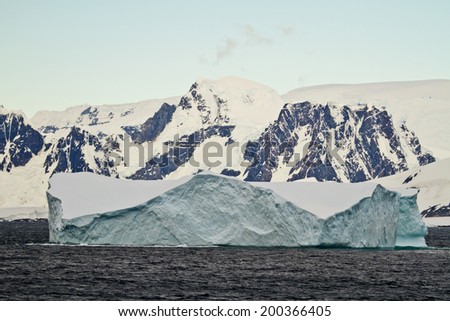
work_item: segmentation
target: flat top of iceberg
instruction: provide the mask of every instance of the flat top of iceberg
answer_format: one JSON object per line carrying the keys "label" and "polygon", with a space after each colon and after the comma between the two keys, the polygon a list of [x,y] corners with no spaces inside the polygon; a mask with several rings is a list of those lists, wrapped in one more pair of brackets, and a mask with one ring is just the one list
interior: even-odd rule
{"label": "flat top of iceberg", "polygon": [[[59,173],[51,176],[49,193],[61,200],[64,214],[64,218],[68,219],[84,215],[108,212],[131,207],[141,204],[189,181],[194,176],[186,176],[176,180],[164,180],[144,181],[122,180],[89,173]],[[249,182],[256,187],[270,189],[281,197],[306,210],[322,218],[328,217],[338,212],[346,210],[363,198],[371,196],[377,184],[368,182],[354,184],[329,182],[299,182]],[[416,194],[415,190],[394,189],[404,196]],[[201,175],[217,175],[207,172],[202,172]],[[236,179],[231,177],[222,176],[227,179]]]}
{"label": "flat top of iceberg", "polygon": [[[295,181],[293,182],[252,182],[251,185],[270,189],[280,196],[298,206],[322,218],[326,218],[333,215],[338,212],[344,211],[357,203],[363,198],[370,197],[378,184],[370,182],[354,183],[320,182],[311,182]],[[397,192],[404,196],[414,195],[417,191],[413,190],[399,189],[394,189],[390,188],[390,190]]]}
{"label": "flat top of iceberg", "polygon": [[351,184],[331,182],[297,182],[255,182],[251,185],[270,189],[280,196],[298,206],[322,218],[326,218],[338,212],[346,210],[362,199],[371,196],[377,184],[369,183],[355,184]]}
{"label": "flat top of iceberg", "polygon": [[58,173],[52,176],[49,181],[50,187],[48,192],[55,197],[61,200],[64,213],[64,218],[68,219],[84,215],[91,214],[102,213],[132,207],[141,204],[162,194],[190,180],[192,176],[183,177],[177,180],[157,180],[151,181],[118,179],[94,174],[92,173],[85,172],[81,173]]}

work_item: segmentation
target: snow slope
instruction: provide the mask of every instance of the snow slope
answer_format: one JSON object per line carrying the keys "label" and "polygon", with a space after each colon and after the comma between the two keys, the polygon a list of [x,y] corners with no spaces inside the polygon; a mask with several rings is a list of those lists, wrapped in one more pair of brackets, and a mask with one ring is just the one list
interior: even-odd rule
{"label": "snow slope", "polygon": [[324,85],[300,88],[289,92],[283,96],[284,102],[313,101],[323,103],[332,102],[354,106],[358,104],[367,104],[379,106],[386,106],[388,111],[392,114],[398,127],[405,121],[420,139],[424,147],[432,151],[434,156],[441,159],[450,157],[450,128],[448,124],[450,120],[450,80],[425,80],[423,81],[389,82],[381,83],[356,84],[342,85]]}
{"label": "snow slope", "polygon": [[[16,214],[23,214],[27,212],[33,217],[34,208],[40,208],[48,206],[44,196],[48,185],[47,181],[49,176],[44,173],[43,165],[46,156],[43,136],[31,126],[29,121],[21,111],[11,111],[5,108],[0,108],[0,209],[4,209],[0,217],[12,217]],[[20,208],[19,212],[9,210],[12,208]],[[28,207],[33,208],[32,210],[24,209]]]}
{"label": "snow slope", "polygon": [[[261,246],[306,246],[324,245],[358,247],[392,247],[398,244],[405,246],[425,246],[424,237],[426,230],[417,208],[415,196],[401,196],[378,185],[357,190],[344,184],[329,184],[327,189],[318,189],[311,191],[308,187],[300,188],[301,182],[274,188],[279,191],[286,190],[288,185],[305,199],[319,190],[324,200],[330,192],[340,190],[344,187],[344,191],[336,195],[335,200],[347,193],[361,195],[347,208],[339,201],[335,209],[345,208],[324,219],[299,206],[303,200],[286,193],[295,203],[285,199],[271,189],[262,188],[242,181],[208,173],[203,173],[173,182],[169,186],[167,181],[155,181],[145,187],[141,182],[126,182],[87,174],[56,174],[51,180],[52,188],[48,191],[50,232],[51,242],[70,243],[147,245],[188,245],[192,246],[217,245]],[[148,200],[136,205],[145,195],[143,190],[147,190]],[[323,211],[329,211],[333,202],[329,202]],[[99,214],[85,215],[81,214],[95,211]],[[138,190],[139,196],[133,194]]]}
{"label": "snow slope", "polygon": [[233,137],[236,141],[243,142],[256,138],[268,124],[276,118],[283,103],[281,97],[272,89],[266,86],[252,81],[234,77],[225,77],[217,80],[198,78],[187,93],[181,100],[178,108],[173,117],[174,119],[159,138],[162,141],[173,140],[175,135],[188,135],[202,128],[214,125],[234,125]]}
{"label": "snow slope", "polygon": [[[148,159],[145,167],[126,177],[133,179],[160,179],[168,177],[179,177],[192,174],[200,169],[210,170],[220,172],[223,168],[208,166],[201,161],[201,150],[207,142],[219,142],[223,150],[227,149],[227,146],[235,142],[241,147],[250,140],[255,140],[278,115],[283,104],[281,97],[271,88],[252,81],[233,77],[226,77],[215,80],[201,78],[197,79],[186,94],[181,99],[174,112],[167,116],[155,117],[156,121],[164,122],[163,126],[157,126],[147,122],[143,133],[136,134],[140,142],[152,143],[152,147],[154,158]],[[161,158],[172,159],[173,153],[181,150],[182,157],[178,157],[177,163],[185,164],[194,155],[201,164],[195,168],[187,164],[183,166],[171,164],[165,168],[160,168]],[[242,163],[244,156],[238,147],[234,153],[230,167],[243,171]],[[120,173],[126,173],[120,169]],[[165,149],[168,145],[170,150]]]}
{"label": "snow slope", "polygon": [[0,208],[33,207],[46,207],[47,203],[45,196],[46,191],[48,188],[48,181],[50,174],[46,174],[43,169],[43,165],[46,155],[42,152],[31,159],[27,164],[27,166],[16,167],[12,168],[10,172],[0,171]]}
{"label": "snow slope", "polygon": [[0,208],[0,221],[4,220],[6,221],[10,221],[24,219],[29,219],[33,220],[40,219],[48,219],[48,207],[16,207],[14,208]]}
{"label": "snow slope", "polygon": [[[441,208],[447,208],[447,216],[450,216],[450,186],[450,157],[421,167],[416,169],[410,170],[387,177],[374,180],[373,182],[381,184],[389,188],[401,188],[418,189],[418,203],[419,209],[423,214],[433,208],[433,213]],[[439,216],[445,216],[445,211],[443,210]]]}
{"label": "snow slope", "polygon": [[127,125],[131,126],[136,125],[140,125],[146,119],[152,116],[157,109],[164,103],[175,104],[179,101],[179,97],[169,97],[171,98],[146,100],[135,103],[108,105],[100,105],[94,106],[87,104],[71,107],[61,111],[39,111],[31,118],[31,122],[35,128],[39,129],[42,133],[52,133],[61,129],[66,129],[74,126],[85,129],[94,134],[108,134],[123,133],[122,126]]}

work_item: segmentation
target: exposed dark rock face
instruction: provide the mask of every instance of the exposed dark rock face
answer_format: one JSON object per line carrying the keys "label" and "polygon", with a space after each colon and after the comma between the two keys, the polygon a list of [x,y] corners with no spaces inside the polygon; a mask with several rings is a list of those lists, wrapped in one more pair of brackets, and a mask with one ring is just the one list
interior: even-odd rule
{"label": "exposed dark rock face", "polygon": [[76,127],[72,127],[70,133],[65,137],[60,138],[47,156],[44,165],[45,173],[72,172],[93,172],[101,175],[110,176],[116,176],[113,162],[107,156],[102,145],[97,137],[87,132]]}
{"label": "exposed dark rock face", "polygon": [[9,113],[7,114],[0,114],[0,171],[11,171],[12,167],[24,166],[29,162],[32,157],[36,155],[42,150],[44,143],[42,135],[25,122],[24,117],[19,114]]}
{"label": "exposed dark rock face", "polygon": [[246,171],[246,181],[270,181],[274,172],[280,168],[289,167],[289,175],[288,180],[296,180],[309,177],[313,177],[320,181],[342,181],[359,182],[378,177],[388,176],[408,169],[407,161],[405,156],[409,149],[417,158],[421,165],[433,162],[434,158],[430,154],[422,152],[418,138],[404,127],[402,134],[408,138],[403,145],[400,137],[393,124],[391,117],[386,111],[375,107],[361,106],[357,109],[352,109],[346,106],[340,107],[332,105],[316,105],[309,102],[293,104],[288,104],[284,106],[277,120],[262,133],[258,141],[248,142],[244,157],[253,164]]}
{"label": "exposed dark rock face", "polygon": [[158,111],[150,118],[138,129],[132,130],[136,127],[124,127],[124,129],[131,137],[134,142],[138,143],[142,143],[148,141],[153,141],[157,138],[159,134],[163,132],[166,127],[172,120],[173,115],[177,107],[175,105],[171,105],[164,103]]}
{"label": "exposed dark rock face", "polygon": [[179,167],[188,162],[191,158],[196,148],[207,139],[213,136],[230,137],[235,126],[220,126],[216,125],[195,132],[189,135],[182,136],[177,142],[166,142],[167,150],[164,154],[156,156],[146,163],[145,167],[140,169],[128,178],[135,179],[162,179],[167,175],[175,171]]}
{"label": "exposed dark rock face", "polygon": [[423,217],[449,217],[450,215],[450,204],[442,206],[440,206],[436,205],[429,208],[421,213]]}

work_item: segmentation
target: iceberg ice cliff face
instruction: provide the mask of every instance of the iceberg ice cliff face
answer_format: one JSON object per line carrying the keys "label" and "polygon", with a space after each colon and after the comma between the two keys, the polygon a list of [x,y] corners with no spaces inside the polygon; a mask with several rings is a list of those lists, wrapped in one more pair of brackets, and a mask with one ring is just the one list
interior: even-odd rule
{"label": "iceberg ice cliff face", "polygon": [[48,222],[49,220],[49,241],[57,243],[60,241],[58,236],[60,231],[63,230],[64,226],[62,218],[63,214],[63,210],[61,204],[61,200],[55,197],[47,192],[47,196],[49,207]]}
{"label": "iceberg ice cliff face", "polygon": [[427,228],[420,213],[417,203],[417,194],[414,195],[401,197],[399,202],[399,217],[397,225],[397,235],[396,246],[403,246],[422,247],[426,246],[424,237],[427,233]]}
{"label": "iceberg ice cliff face", "polygon": [[347,210],[336,214],[325,220],[320,242],[322,245],[354,247],[394,247],[396,242],[396,234],[399,218],[399,201],[400,197],[398,193],[389,191],[379,185],[377,185],[371,197],[364,198]]}
{"label": "iceberg ice cliff face", "polygon": [[197,246],[226,245],[235,246],[320,246],[373,247],[396,247],[398,236],[405,240],[410,237],[423,240],[426,231],[418,213],[415,197],[402,197],[399,193],[390,191],[378,185],[370,197],[365,197],[349,208],[325,219],[321,218],[274,193],[271,189],[258,187],[236,179],[208,174],[200,174],[194,176],[189,180],[141,204],[103,213],[78,216],[64,220],[64,198],[60,199],[51,194],[57,192],[50,189],[48,193],[50,232],[50,241],[58,243],[87,244],[144,245],[176,246],[180,245]]}

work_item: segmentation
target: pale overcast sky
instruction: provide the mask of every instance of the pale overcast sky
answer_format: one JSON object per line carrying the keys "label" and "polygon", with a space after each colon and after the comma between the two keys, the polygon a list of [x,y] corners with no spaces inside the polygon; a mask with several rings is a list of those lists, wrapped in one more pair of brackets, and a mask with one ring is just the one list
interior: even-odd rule
{"label": "pale overcast sky", "polygon": [[281,94],[298,87],[331,83],[349,83],[450,78],[450,0],[409,1],[354,1],[350,0],[334,1],[271,1],[229,0],[225,1],[199,0],[182,1],[96,0],[46,0],[36,1],[14,0],[0,0],[0,104],[10,109],[23,109],[30,117],[39,109],[61,110],[70,106],[85,103],[96,104],[129,102],[184,94],[197,77],[217,78],[230,75],[250,79],[270,86]]}

